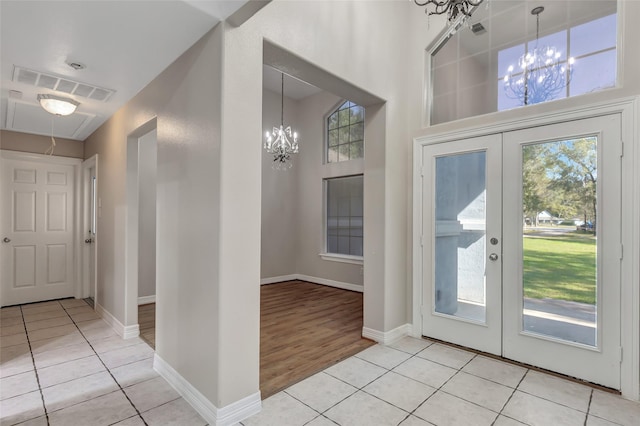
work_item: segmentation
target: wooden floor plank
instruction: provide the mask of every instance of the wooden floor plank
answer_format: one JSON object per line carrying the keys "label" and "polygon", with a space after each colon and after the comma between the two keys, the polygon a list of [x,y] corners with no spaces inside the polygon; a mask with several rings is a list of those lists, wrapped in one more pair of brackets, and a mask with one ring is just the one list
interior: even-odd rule
{"label": "wooden floor plank", "polygon": [[[291,281],[261,286],[260,386],[262,397],[266,398],[374,344],[372,341],[362,338],[363,293],[354,292],[300,281]],[[139,305],[140,337],[155,348],[155,304]]]}
{"label": "wooden floor plank", "polygon": [[291,281],[282,283],[261,286],[261,325],[260,384],[262,397],[266,398],[374,344],[374,342],[361,337],[363,324],[362,319],[363,294],[300,281]]}

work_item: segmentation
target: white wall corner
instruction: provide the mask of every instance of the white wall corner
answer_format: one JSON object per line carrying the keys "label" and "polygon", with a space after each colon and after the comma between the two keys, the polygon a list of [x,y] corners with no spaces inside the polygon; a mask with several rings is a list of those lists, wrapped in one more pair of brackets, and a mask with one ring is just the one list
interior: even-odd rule
{"label": "white wall corner", "polygon": [[155,295],[151,295],[149,296],[144,296],[138,297],[138,305],[141,305],[155,303],[156,301],[156,297]]}
{"label": "white wall corner", "polygon": [[373,340],[381,344],[385,345],[389,345],[393,343],[403,337],[410,335],[412,331],[412,325],[407,323],[393,329],[389,331],[385,332],[380,331],[365,327],[363,327],[362,336],[369,339]]}
{"label": "white wall corner", "polygon": [[129,326],[125,326],[112,315],[112,314],[99,304],[96,304],[95,310],[98,315],[108,324],[112,327],[117,334],[124,339],[128,339],[133,338],[139,336],[139,325],[137,324]]}
{"label": "white wall corner", "polygon": [[153,365],[154,370],[158,372],[210,425],[221,426],[228,426],[236,424],[260,412],[261,408],[261,394],[258,392],[219,409],[204,396],[165,361],[155,353]]}
{"label": "white wall corner", "polygon": [[297,274],[289,274],[291,275],[275,276],[277,277],[262,278],[260,284],[263,285],[296,280],[299,279]]}

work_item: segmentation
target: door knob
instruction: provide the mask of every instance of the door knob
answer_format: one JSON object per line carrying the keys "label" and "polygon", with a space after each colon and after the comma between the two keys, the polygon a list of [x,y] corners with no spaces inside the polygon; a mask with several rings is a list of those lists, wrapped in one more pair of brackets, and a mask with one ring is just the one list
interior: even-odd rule
{"label": "door knob", "polygon": [[492,253],[489,255],[489,259],[492,261],[496,261],[498,259],[498,255],[496,253]]}
{"label": "door knob", "polygon": [[10,241],[12,240],[6,237],[4,239],[3,237],[3,242],[6,243],[12,242]]}

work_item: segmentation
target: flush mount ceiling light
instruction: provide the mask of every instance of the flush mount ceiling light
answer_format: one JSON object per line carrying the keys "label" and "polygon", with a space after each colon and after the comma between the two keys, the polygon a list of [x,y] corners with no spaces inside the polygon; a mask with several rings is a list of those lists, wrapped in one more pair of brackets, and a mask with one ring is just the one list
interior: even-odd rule
{"label": "flush mount ceiling light", "polygon": [[64,97],[54,96],[56,95],[39,94],[37,97],[38,100],[43,109],[50,113],[55,115],[66,116],[74,113],[79,103],[72,99]]}
{"label": "flush mount ceiling light", "polygon": [[[465,19],[470,17],[475,7],[481,4],[483,0],[414,0],[415,4],[419,6],[427,6],[424,12],[430,15],[436,14],[439,15],[447,13],[448,17],[448,22],[452,23],[458,19],[462,15]],[[429,4],[434,6],[434,10],[430,11],[428,8]]]}

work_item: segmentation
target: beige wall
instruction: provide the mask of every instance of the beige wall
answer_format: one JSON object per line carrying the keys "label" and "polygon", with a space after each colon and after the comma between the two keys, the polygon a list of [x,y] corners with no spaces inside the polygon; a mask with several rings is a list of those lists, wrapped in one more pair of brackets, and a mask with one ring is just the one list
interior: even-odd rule
{"label": "beige wall", "polygon": [[[297,274],[361,286],[363,282],[362,265],[323,260],[319,255],[325,249],[323,179],[333,177],[364,173],[364,161],[360,160],[347,163],[324,164],[325,132],[324,122],[327,115],[342,102],[342,98],[326,92],[321,92],[297,101],[285,97],[285,125],[291,125],[300,135],[300,152],[293,156],[293,167],[286,171],[272,170],[272,157],[265,152],[262,159],[262,230],[261,253],[261,279]],[[267,130],[280,123],[280,95],[264,89],[263,94],[263,129]]]}
{"label": "beige wall", "polygon": [[221,347],[235,343],[237,348],[250,354],[255,368],[245,368],[246,362],[237,367],[249,371],[248,387],[254,393],[258,387],[257,367],[258,351],[257,327],[249,348],[242,348],[242,340],[224,343],[219,340],[221,298],[218,284],[220,165],[221,70],[223,30],[219,25],[177,60],[87,139],[85,157],[99,153],[99,193],[102,203],[102,214],[99,220],[98,273],[98,302],[126,326],[137,324],[137,304],[138,288],[127,281],[127,263],[132,258],[127,253],[127,168],[136,168],[127,163],[127,142],[137,144],[141,126],[157,117],[157,269],[156,290],[157,302],[156,353],[201,393],[215,405],[221,408],[219,370],[232,368],[220,363],[218,353]]}
{"label": "beige wall", "polygon": [[[0,130],[0,149],[33,153],[44,154],[51,145],[51,137],[47,136],[36,135],[6,130]],[[84,158],[84,144],[82,141],[60,138],[55,138],[56,144],[54,155],[59,156],[77,158]]]}
{"label": "beige wall", "polygon": [[[261,278],[269,278],[289,275],[297,273],[297,251],[296,247],[298,235],[297,221],[298,211],[298,202],[297,189],[299,185],[299,176],[302,172],[299,159],[300,155],[293,155],[293,167],[287,171],[273,170],[273,157],[264,151],[262,155],[262,179],[261,204],[262,208],[261,231]],[[265,132],[279,126],[281,102],[280,95],[264,89],[262,104],[262,127]],[[285,97],[285,122],[298,130],[298,102]],[[301,141],[301,154],[307,148],[307,143]]]}
{"label": "beige wall", "polygon": [[139,225],[138,229],[139,237],[138,290],[138,297],[154,296],[156,292],[156,197],[157,175],[157,129],[138,139],[138,173],[139,195],[138,201],[139,205]]}

